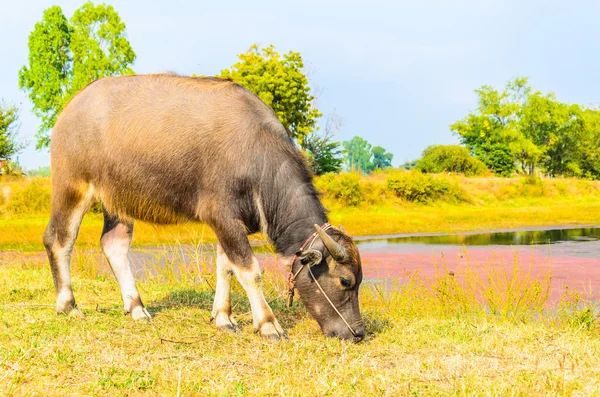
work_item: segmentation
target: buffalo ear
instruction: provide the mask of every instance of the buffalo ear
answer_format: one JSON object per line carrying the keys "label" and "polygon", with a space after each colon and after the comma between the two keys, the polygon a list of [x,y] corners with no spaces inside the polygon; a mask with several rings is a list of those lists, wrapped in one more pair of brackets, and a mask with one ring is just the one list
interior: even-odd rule
{"label": "buffalo ear", "polygon": [[308,250],[300,250],[296,252],[296,255],[300,260],[303,265],[307,265],[311,266],[319,264],[322,260],[322,253],[317,250],[312,249]]}

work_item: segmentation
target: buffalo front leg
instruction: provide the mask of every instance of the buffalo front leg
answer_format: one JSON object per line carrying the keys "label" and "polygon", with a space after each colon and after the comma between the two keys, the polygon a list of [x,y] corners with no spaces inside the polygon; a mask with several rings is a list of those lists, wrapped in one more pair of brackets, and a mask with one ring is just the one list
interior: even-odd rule
{"label": "buffalo front leg", "polygon": [[72,186],[59,186],[53,186],[52,197],[52,209],[49,223],[43,235],[44,244],[50,264],[57,296],[56,307],[57,313],[64,314],[82,315],[76,306],[72,288],[70,269],[71,254],[75,243],[83,216],[88,211],[93,199],[93,189],[90,185]]}
{"label": "buffalo front leg", "polygon": [[214,227],[224,254],[238,280],[244,289],[249,299],[252,311],[254,329],[262,336],[271,340],[278,340],[283,337],[287,337],[283,329],[277,320],[272,310],[265,299],[262,286],[262,277],[259,264],[252,251],[246,235],[244,226],[241,222],[233,221],[231,223]]}
{"label": "buffalo front leg", "polygon": [[118,282],[121,293],[124,306],[124,312],[130,314],[134,320],[145,319],[150,321],[151,317],[145,308],[141,300],[132,271],[128,254],[133,232],[133,224],[119,221],[116,217],[111,215],[104,211],[104,226],[101,239],[101,246],[103,251]]}
{"label": "buffalo front leg", "polygon": [[219,243],[217,246],[216,272],[217,278],[215,295],[211,317],[215,322],[216,326],[224,330],[235,331],[237,324],[232,314],[230,293],[231,291],[231,280],[234,274],[233,267],[224,251]]}

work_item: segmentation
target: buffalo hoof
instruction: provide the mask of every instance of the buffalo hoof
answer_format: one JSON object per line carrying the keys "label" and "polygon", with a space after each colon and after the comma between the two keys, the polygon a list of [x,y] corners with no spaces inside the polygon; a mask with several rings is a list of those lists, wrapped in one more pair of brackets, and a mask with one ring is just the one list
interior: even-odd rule
{"label": "buffalo hoof", "polygon": [[233,333],[237,333],[238,331],[237,327],[231,324],[227,324],[223,325],[217,326],[220,330]]}
{"label": "buffalo hoof", "polygon": [[60,315],[66,315],[70,317],[79,318],[84,318],[84,315],[73,303],[61,308],[57,308],[57,314]]}
{"label": "buffalo hoof", "polygon": [[272,322],[266,322],[261,325],[258,331],[262,337],[270,341],[278,341],[282,339],[288,339],[287,335],[276,319]]}
{"label": "buffalo hoof", "polygon": [[68,315],[73,313],[74,316],[78,316],[78,312],[82,316],[81,312],[77,309],[75,301],[72,292],[67,290],[63,290],[58,294],[56,302],[56,313],[61,314]]}
{"label": "buffalo hoof", "polygon": [[68,314],[70,317],[82,319],[85,317],[83,313],[76,307],[74,307]]}
{"label": "buffalo hoof", "polygon": [[226,331],[236,333],[238,329],[236,320],[232,314],[228,314],[224,311],[220,311],[215,314],[211,314],[211,321],[214,321],[215,325],[220,329]]}
{"label": "buffalo hoof", "polygon": [[136,306],[131,310],[130,314],[133,320],[136,321],[147,321],[147,322],[151,321],[152,317],[149,313],[144,306]]}

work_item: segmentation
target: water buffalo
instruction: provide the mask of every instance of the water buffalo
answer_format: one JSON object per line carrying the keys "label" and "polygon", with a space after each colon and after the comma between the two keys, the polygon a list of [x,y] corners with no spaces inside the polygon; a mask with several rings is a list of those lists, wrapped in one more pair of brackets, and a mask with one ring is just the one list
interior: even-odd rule
{"label": "water buffalo", "polygon": [[247,238],[248,234],[264,231],[282,257],[293,258],[292,272],[297,273],[295,286],[309,312],[318,322],[324,334],[357,341],[364,336],[358,301],[358,292],[362,277],[360,256],[354,242],[341,229],[318,227],[310,248],[298,251],[319,225],[326,225],[327,217],[302,155],[273,111],[255,95],[231,81],[217,78],[195,78],[172,75],[141,75],[137,76],[104,78],[87,86],[70,101],[56,122],[51,141],[52,205],[50,221],[43,237],[57,293],[57,312],[78,314],[71,286],[70,259],[82,218],[96,198],[102,203],[104,215],[101,245],[120,287],[125,311],[135,319],[151,318],[140,299],[128,257],[134,220],[163,224],[192,221],[206,222],[218,237],[216,269],[217,281],[212,317],[219,328],[235,330],[230,301],[230,282],[234,273],[246,292],[252,308],[254,328],[265,338],[278,339],[286,335],[263,296],[260,269]]}

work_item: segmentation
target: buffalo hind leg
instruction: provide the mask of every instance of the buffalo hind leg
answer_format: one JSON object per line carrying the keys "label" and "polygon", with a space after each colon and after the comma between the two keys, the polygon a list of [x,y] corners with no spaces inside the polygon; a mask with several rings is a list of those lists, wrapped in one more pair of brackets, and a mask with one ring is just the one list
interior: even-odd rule
{"label": "buffalo hind leg", "polygon": [[242,222],[232,221],[220,224],[214,228],[220,244],[227,259],[231,266],[236,277],[244,289],[249,299],[253,316],[253,322],[255,331],[259,333],[265,338],[272,340],[277,340],[288,337],[274,315],[264,296],[262,285],[262,278],[260,268],[257,260],[253,254]]}
{"label": "buffalo hind leg", "polygon": [[141,300],[132,271],[128,254],[133,232],[133,223],[127,223],[119,221],[116,217],[109,214],[104,209],[104,225],[101,240],[101,246],[115,276],[119,285],[123,301],[125,314],[129,313],[134,320],[144,319],[149,321],[151,317],[145,308]]}
{"label": "buffalo hind leg", "polygon": [[231,280],[234,274],[233,266],[219,243],[217,247],[216,272],[217,276],[215,296],[211,318],[219,328],[231,331],[236,331],[237,324],[232,314],[230,293],[231,291]]}
{"label": "buffalo hind leg", "polygon": [[73,247],[76,240],[82,219],[93,201],[93,188],[89,185],[82,185],[78,187],[68,186],[54,186],[52,193],[52,208],[49,223],[43,236],[43,240],[50,264],[57,296],[56,311],[61,314],[71,314],[81,316],[81,312],[77,309],[72,289],[70,269],[70,263]]}

